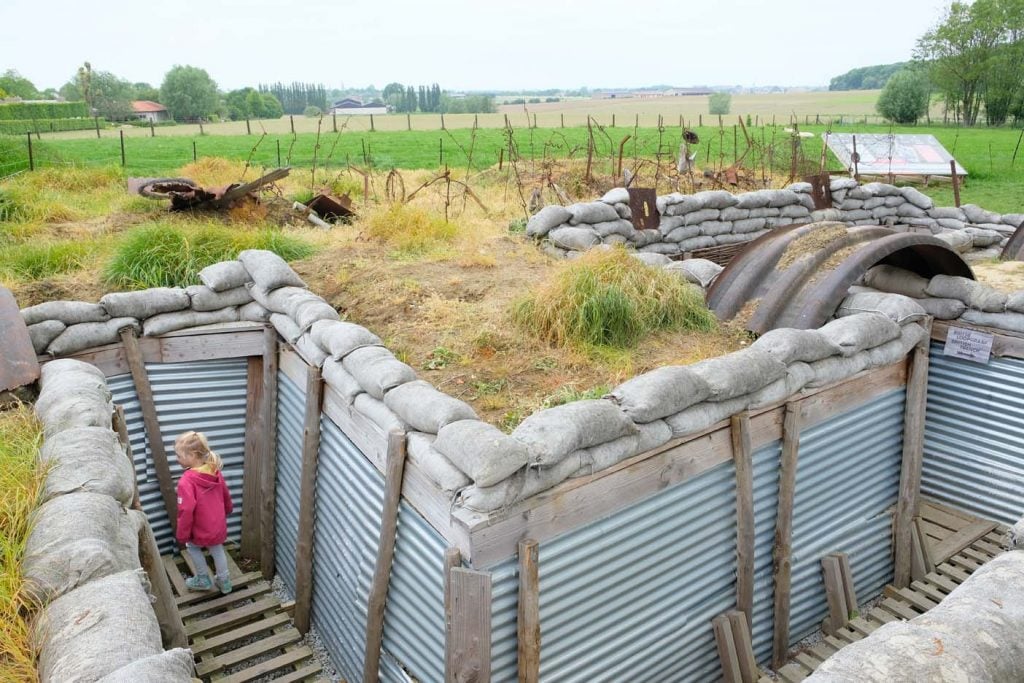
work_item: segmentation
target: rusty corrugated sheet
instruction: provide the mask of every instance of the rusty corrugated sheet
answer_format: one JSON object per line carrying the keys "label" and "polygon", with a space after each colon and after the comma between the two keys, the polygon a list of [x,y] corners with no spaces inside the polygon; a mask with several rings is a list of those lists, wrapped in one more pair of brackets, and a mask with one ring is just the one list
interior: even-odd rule
{"label": "rusty corrugated sheet", "polygon": [[0,391],[8,391],[31,383],[39,378],[40,370],[29,334],[28,330],[13,294],[6,288],[0,287],[0,349],[4,350],[0,356]]}
{"label": "rusty corrugated sheet", "polygon": [[707,304],[721,320],[730,320],[740,315],[746,329],[759,334],[780,327],[811,329],[819,327],[831,318],[851,286],[872,266],[883,263],[906,269],[929,278],[939,274],[955,275],[974,279],[973,273],[965,261],[944,242],[929,234],[901,232],[879,226],[847,226],[841,223],[824,222],[784,227],[770,232],[752,242],[730,262],[708,291]]}
{"label": "rusty corrugated sheet", "polygon": [[1022,224],[1012,235],[1002,251],[1000,258],[1005,261],[1024,261],[1024,224]]}

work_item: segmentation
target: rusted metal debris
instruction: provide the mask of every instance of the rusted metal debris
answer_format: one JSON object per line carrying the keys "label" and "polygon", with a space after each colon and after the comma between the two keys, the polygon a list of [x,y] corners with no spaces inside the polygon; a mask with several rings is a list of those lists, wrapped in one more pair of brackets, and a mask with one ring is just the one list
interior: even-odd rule
{"label": "rusted metal debris", "polygon": [[13,294],[6,288],[0,287],[0,354],[0,392],[10,391],[31,383],[39,378],[40,370],[28,330]]}
{"label": "rusted metal debris", "polygon": [[286,177],[291,169],[286,167],[277,169],[253,181],[241,184],[237,183],[215,188],[203,188],[190,179],[180,178],[129,178],[128,183],[128,190],[148,198],[161,199],[171,199],[171,211],[194,210],[222,210],[230,208],[237,202],[244,199],[258,199],[254,193],[264,186]]}
{"label": "rusted metal debris", "polygon": [[804,177],[804,181],[810,183],[812,187],[811,194],[814,202],[815,210],[821,210],[831,208],[833,205],[830,185],[831,181],[829,172]]}
{"label": "rusted metal debris", "polygon": [[[872,266],[883,263],[910,270],[928,278],[941,274],[974,278],[971,268],[948,244],[929,234],[902,232],[879,226],[849,226],[839,223],[814,223],[778,228],[751,242],[731,260],[708,291],[707,304],[721,320],[730,320],[740,315],[747,330],[760,334],[779,327],[810,329],[819,327],[832,317],[851,286]],[[801,245],[811,243],[820,233],[829,237],[804,250]]]}
{"label": "rusted metal debris", "polygon": [[1024,223],[1013,233],[1001,252],[1000,259],[1004,261],[1024,261]]}
{"label": "rusted metal debris", "polygon": [[629,198],[629,206],[631,211],[632,223],[635,229],[639,230],[650,229],[657,229],[660,223],[660,216],[656,204],[657,197],[655,188],[628,188]]}
{"label": "rusted metal debris", "polygon": [[324,220],[335,221],[339,219],[348,219],[356,215],[352,207],[352,201],[348,193],[338,197],[325,191],[321,191],[304,204]]}

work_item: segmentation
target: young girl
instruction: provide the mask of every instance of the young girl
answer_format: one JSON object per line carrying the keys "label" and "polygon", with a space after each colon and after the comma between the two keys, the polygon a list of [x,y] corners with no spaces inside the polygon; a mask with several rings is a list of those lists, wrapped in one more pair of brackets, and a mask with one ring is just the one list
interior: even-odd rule
{"label": "young girl", "polygon": [[[211,450],[205,436],[197,431],[188,431],[177,437],[174,447],[178,462],[185,470],[177,486],[177,520],[176,537],[179,543],[185,544],[196,569],[196,575],[187,579],[186,584],[189,589],[199,591],[211,590],[215,585],[224,594],[231,592],[232,588],[223,544],[227,536],[226,517],[234,509],[230,493],[221,473],[222,463],[220,457]],[[201,548],[208,548],[215,564],[216,574],[212,583]]]}

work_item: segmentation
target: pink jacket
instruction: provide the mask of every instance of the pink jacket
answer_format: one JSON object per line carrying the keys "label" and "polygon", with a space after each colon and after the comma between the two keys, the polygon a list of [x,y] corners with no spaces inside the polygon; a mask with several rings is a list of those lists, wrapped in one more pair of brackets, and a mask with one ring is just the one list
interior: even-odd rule
{"label": "pink jacket", "polygon": [[226,516],[232,512],[233,506],[229,490],[220,471],[213,476],[190,469],[185,471],[177,485],[177,520],[176,537],[179,543],[190,542],[197,546],[206,547],[222,544],[227,537]]}

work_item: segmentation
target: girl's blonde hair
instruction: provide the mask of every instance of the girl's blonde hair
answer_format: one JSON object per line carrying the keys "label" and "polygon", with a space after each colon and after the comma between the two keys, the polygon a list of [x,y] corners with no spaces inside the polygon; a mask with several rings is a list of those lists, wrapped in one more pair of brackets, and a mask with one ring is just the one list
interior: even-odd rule
{"label": "girl's blonde hair", "polygon": [[197,457],[202,464],[212,464],[215,470],[219,472],[223,466],[222,460],[220,456],[210,449],[207,439],[203,433],[194,431],[187,431],[178,436],[175,441],[174,448],[176,452]]}

